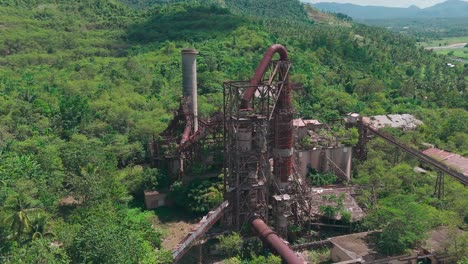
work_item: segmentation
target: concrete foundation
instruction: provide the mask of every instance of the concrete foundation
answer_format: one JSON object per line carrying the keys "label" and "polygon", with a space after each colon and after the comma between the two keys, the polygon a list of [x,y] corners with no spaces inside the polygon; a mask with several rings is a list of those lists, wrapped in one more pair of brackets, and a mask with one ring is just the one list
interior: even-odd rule
{"label": "concrete foundation", "polygon": [[342,178],[346,177],[349,180],[351,177],[351,169],[352,151],[352,147],[342,146],[343,147],[338,147],[322,149],[302,150],[298,151],[299,164],[299,168],[302,176],[306,176],[311,168],[315,169],[320,172],[326,172],[333,171],[334,173]]}

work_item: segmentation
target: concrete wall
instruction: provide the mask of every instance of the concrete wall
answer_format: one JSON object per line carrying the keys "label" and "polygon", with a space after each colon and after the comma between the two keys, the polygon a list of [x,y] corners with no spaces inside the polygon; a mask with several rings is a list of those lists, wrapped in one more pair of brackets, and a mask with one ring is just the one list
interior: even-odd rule
{"label": "concrete wall", "polygon": [[344,249],[337,245],[333,245],[333,246],[330,251],[330,256],[332,261],[335,263],[347,261],[355,259],[357,259],[357,255]]}
{"label": "concrete wall", "polygon": [[332,171],[336,174],[340,176],[342,175],[349,179],[351,178],[351,167],[352,151],[352,147],[342,146],[344,147],[339,147],[323,149],[307,150],[299,150],[298,155],[300,164],[299,165],[300,171],[303,176],[306,176],[309,171],[309,168],[313,168],[320,172],[325,172]]}
{"label": "concrete wall", "polygon": [[145,191],[145,205],[148,210],[155,209],[161,206],[165,206],[167,204],[166,199],[167,194],[156,192],[158,191]]}

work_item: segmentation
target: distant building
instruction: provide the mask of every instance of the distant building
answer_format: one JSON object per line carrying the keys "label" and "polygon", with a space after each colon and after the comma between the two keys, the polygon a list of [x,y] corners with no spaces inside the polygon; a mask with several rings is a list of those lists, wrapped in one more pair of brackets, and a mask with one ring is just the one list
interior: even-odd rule
{"label": "distant building", "polygon": [[413,130],[419,126],[423,124],[423,122],[417,119],[413,115],[407,114],[394,114],[390,115],[381,115],[369,117],[362,117],[363,122],[369,124],[373,127],[377,129],[387,127],[398,128],[404,130]]}

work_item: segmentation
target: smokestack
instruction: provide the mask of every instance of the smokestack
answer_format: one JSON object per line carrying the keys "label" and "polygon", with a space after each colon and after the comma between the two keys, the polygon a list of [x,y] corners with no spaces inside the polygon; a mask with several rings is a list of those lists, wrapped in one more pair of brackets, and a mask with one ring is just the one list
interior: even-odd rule
{"label": "smokestack", "polygon": [[197,96],[197,75],[196,56],[199,52],[195,49],[183,49],[181,53],[182,53],[182,60],[183,82],[183,96],[187,103],[193,117],[193,124],[194,134],[198,129],[198,119]]}

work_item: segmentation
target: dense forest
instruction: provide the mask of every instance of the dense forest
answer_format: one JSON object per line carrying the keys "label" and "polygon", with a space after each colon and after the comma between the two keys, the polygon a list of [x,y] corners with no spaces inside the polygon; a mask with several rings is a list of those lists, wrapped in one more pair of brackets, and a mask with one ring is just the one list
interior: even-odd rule
{"label": "dense forest", "polygon": [[[165,232],[152,222],[154,212],[142,210],[141,196],[144,189],[169,187],[171,181],[163,170],[152,168],[147,143],[165,129],[180,101],[182,83],[180,53],[181,48],[192,47],[198,48],[199,109],[201,116],[208,116],[222,105],[222,81],[249,79],[267,47],[274,43],[282,43],[288,48],[293,64],[292,80],[295,85],[295,108],[298,116],[326,121],[341,118],[350,111],[368,115],[411,112],[426,123],[413,133],[398,135],[406,142],[415,146],[427,142],[468,157],[468,69],[465,65],[447,66],[444,58],[416,46],[414,38],[392,33],[382,29],[351,23],[340,26],[315,23],[309,19],[298,1],[237,0],[207,1],[79,0],[0,0],[0,207],[0,263],[171,263],[170,253],[160,247]],[[431,197],[432,178],[420,179],[411,170],[416,161],[406,158],[397,166],[388,162],[392,149],[377,141],[372,158],[355,167],[356,182],[370,187],[365,192],[376,199],[361,199],[371,212],[361,228],[386,230],[386,235],[403,234],[405,241],[392,236],[390,247],[395,252],[403,251],[421,239],[423,231],[442,224],[466,228],[468,221],[468,191],[448,178],[446,199],[441,201]],[[219,199],[220,189],[203,181],[180,203],[191,205],[186,214],[203,213],[210,208],[197,205]],[[400,225],[410,220],[419,224],[408,230]],[[207,201],[196,197],[209,192],[214,193]]]}

